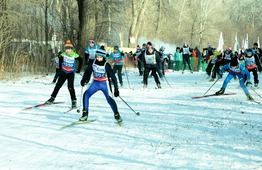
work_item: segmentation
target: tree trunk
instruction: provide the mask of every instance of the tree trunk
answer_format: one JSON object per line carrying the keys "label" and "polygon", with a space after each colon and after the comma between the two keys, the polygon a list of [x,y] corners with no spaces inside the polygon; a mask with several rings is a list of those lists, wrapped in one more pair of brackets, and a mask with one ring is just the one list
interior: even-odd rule
{"label": "tree trunk", "polygon": [[143,21],[143,17],[146,7],[148,0],[141,0],[141,8],[139,8],[139,4],[140,0],[133,0],[132,3],[132,20],[130,29],[129,34],[129,38],[135,38],[135,44],[131,44],[130,40],[129,39],[128,46],[129,48],[137,46],[136,45],[138,40],[137,40],[142,21]]}
{"label": "tree trunk", "polygon": [[158,16],[156,28],[156,35],[160,35],[159,34],[161,23],[161,0],[159,0],[158,7]]}
{"label": "tree trunk", "polygon": [[85,47],[88,45],[88,40],[91,38],[96,38],[96,31],[97,15],[97,10],[96,3],[97,5],[97,0],[78,0],[79,18],[79,32],[78,43],[79,41],[78,49],[81,55],[82,53],[83,55]]}
{"label": "tree trunk", "polygon": [[49,56],[47,52],[48,48],[48,37],[49,39],[48,34],[48,0],[46,0],[45,2],[45,6],[44,8],[45,12],[44,16],[45,14],[45,32],[44,30],[45,34],[45,50],[44,55],[45,55],[47,56],[43,58],[46,58],[44,59],[45,61],[44,63],[45,65],[44,64],[45,68],[48,64],[46,63],[49,61],[47,61],[49,58]]}

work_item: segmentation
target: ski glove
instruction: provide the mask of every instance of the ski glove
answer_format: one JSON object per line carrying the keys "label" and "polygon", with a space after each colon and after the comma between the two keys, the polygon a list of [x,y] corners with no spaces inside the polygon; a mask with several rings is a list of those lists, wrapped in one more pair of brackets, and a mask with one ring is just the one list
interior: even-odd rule
{"label": "ski glove", "polygon": [[248,87],[252,86],[252,84],[249,79],[246,83],[246,87]]}
{"label": "ski glove", "polygon": [[114,96],[117,97],[119,96],[119,91],[120,90],[116,89],[114,91]]}
{"label": "ski glove", "polygon": [[80,73],[80,69],[78,69],[77,68],[76,73]]}
{"label": "ski glove", "polygon": [[82,85],[80,86],[85,86],[87,84],[86,80],[82,79],[80,83]]}
{"label": "ski glove", "polygon": [[219,74],[218,77],[218,79],[221,79],[223,75],[224,74]]}

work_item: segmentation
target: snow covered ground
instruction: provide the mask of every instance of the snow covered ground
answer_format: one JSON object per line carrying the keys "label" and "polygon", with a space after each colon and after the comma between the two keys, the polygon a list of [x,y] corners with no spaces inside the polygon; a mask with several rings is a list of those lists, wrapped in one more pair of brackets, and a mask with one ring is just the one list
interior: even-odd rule
{"label": "snow covered ground", "polygon": [[[124,121],[123,126],[119,128],[115,122],[113,114],[102,93],[97,93],[91,98],[89,118],[97,120],[89,124],[83,124],[63,129],[60,128],[77,120],[82,115],[74,110],[67,114],[63,113],[70,108],[71,103],[66,83],[61,89],[55,101],[65,101],[65,104],[46,106],[24,111],[24,108],[44,102],[49,98],[55,85],[49,84],[52,80],[53,74],[45,77],[34,75],[12,82],[1,82],[0,94],[0,117],[1,121],[0,126],[0,170],[7,170],[101,170],[160,170],[183,169],[235,169],[239,170],[262,169],[262,105],[247,100],[242,89],[238,87],[238,81],[232,80],[225,92],[235,92],[237,95],[212,97],[199,99],[194,99],[190,97],[203,95],[213,83],[205,79],[203,72],[195,73],[167,72],[166,77],[171,87],[166,82],[162,82],[162,89],[155,89],[155,84],[153,78],[149,78],[149,89],[142,89],[141,76],[135,75],[133,68],[127,72],[131,88],[129,88],[126,77],[123,77],[124,87],[120,88],[120,96],[137,112],[141,112],[140,116],[135,115],[133,111],[119,98],[115,99],[119,108],[120,113]],[[80,105],[81,87],[79,83],[82,77],[76,74],[75,88],[78,99]],[[223,78],[217,82],[207,94],[211,94],[219,90],[223,82]],[[262,100],[254,91],[250,89],[251,94],[258,102]],[[261,85],[255,92],[262,95]]]}

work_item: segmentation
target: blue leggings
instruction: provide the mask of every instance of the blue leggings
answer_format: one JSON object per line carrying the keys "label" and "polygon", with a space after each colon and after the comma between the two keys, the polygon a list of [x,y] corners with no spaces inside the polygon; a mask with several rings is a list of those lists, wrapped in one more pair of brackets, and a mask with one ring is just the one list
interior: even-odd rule
{"label": "blue leggings", "polygon": [[236,76],[238,77],[239,81],[239,83],[245,94],[249,94],[249,92],[244,83],[244,75],[242,74],[236,74],[236,75],[229,73],[223,83],[222,88],[223,88],[225,89],[230,81],[232,81],[230,80]]}
{"label": "blue leggings", "polygon": [[115,101],[109,94],[108,85],[106,81],[101,82],[97,81],[94,80],[89,87],[85,92],[83,98],[83,110],[84,110],[88,111],[89,107],[89,98],[95,93],[100,90],[102,91],[106,98],[106,99],[112,110],[115,114],[118,113],[118,109]]}

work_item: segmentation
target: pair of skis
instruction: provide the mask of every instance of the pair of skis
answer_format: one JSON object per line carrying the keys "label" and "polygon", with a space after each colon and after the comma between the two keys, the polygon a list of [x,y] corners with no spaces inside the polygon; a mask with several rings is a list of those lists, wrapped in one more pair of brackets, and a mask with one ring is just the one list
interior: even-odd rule
{"label": "pair of skis", "polygon": [[[61,127],[60,129],[63,129],[77,125],[89,123],[91,123],[97,120],[95,118],[94,120],[78,121],[73,122],[67,125]],[[47,104],[43,103],[28,107],[23,109],[24,110],[29,110],[35,108],[44,107],[42,106],[47,106],[55,104],[62,104],[66,102],[54,102],[51,104]],[[77,109],[77,112],[81,112],[79,111],[79,107],[75,107],[77,108],[71,108],[64,112],[64,113],[68,113],[73,110]],[[121,122],[117,122],[119,128],[120,127],[122,126],[122,120]]]}
{"label": "pair of skis", "polygon": [[[220,95],[214,94],[212,94],[200,96],[195,96],[191,98],[193,99],[198,99],[203,98],[210,97],[214,96],[212,97],[227,95],[234,95],[237,93],[225,93],[223,94],[218,94]],[[261,102],[254,100],[248,100],[251,102],[258,103],[256,104],[261,104]]]}
{"label": "pair of skis", "polygon": [[[96,119],[89,119],[91,120],[79,121],[75,121],[69,124],[65,125],[60,128],[60,130],[64,130],[63,129],[72,127],[77,125],[88,124],[96,121]],[[123,122],[123,121],[119,122],[116,122],[116,123],[119,129],[120,127],[121,129]]]}
{"label": "pair of skis", "polygon": [[[28,110],[41,107],[46,106],[47,106],[55,104],[55,105],[58,104],[63,104],[66,102],[54,102],[51,104],[47,104],[43,103],[28,107],[23,109],[24,110]],[[64,112],[65,114],[70,112],[71,111],[77,109],[78,114],[80,112],[79,107],[75,107],[77,108],[71,108]]]}
{"label": "pair of skis", "polygon": [[234,95],[237,93],[225,93],[223,94],[218,94],[220,95],[215,94],[211,94],[207,95],[199,96],[192,97],[192,99],[197,99],[209,97],[216,96],[229,95]]}
{"label": "pair of skis", "polygon": [[48,104],[44,103],[39,104],[22,109],[25,110],[29,110],[35,108],[46,106],[52,105],[55,104],[62,104],[66,102],[53,102],[52,104]]}

